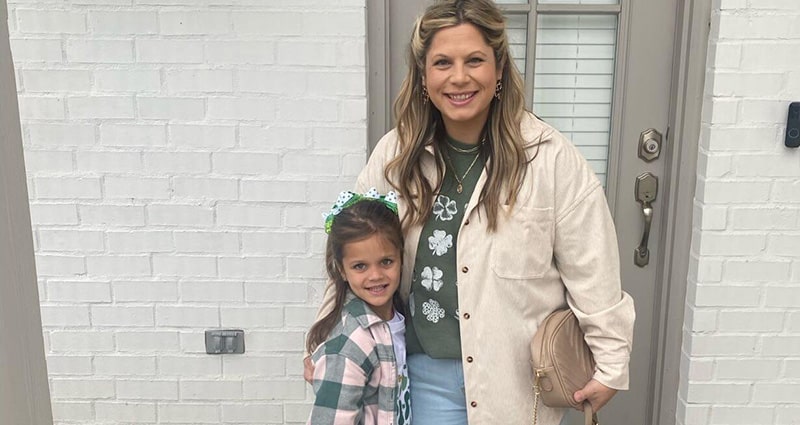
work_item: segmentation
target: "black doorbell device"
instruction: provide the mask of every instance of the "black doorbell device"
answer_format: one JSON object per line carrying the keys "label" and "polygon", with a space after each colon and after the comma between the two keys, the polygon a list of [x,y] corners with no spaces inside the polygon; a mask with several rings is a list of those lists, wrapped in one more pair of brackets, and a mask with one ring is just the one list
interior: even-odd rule
{"label": "black doorbell device", "polygon": [[785,141],[785,147],[796,148],[800,147],[800,102],[793,102],[789,105]]}

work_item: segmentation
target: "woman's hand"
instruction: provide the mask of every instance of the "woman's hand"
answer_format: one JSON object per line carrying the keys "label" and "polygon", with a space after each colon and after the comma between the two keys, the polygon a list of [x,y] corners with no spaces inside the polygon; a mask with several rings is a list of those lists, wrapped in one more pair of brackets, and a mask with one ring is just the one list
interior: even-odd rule
{"label": "woman's hand", "polygon": [[617,390],[608,387],[593,379],[587,383],[585,387],[575,392],[573,396],[575,401],[581,403],[587,399],[590,403],[594,412],[598,411],[616,394]]}
{"label": "woman's hand", "polygon": [[304,371],[303,375],[306,382],[312,385],[313,380],[314,366],[311,360],[311,356],[308,356],[303,359]]}

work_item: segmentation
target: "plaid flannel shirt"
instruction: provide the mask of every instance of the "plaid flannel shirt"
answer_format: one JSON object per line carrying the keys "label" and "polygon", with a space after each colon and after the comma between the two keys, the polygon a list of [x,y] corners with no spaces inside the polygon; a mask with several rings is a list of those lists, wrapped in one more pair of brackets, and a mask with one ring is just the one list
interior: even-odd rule
{"label": "plaid flannel shirt", "polygon": [[390,330],[387,322],[378,317],[363,301],[350,293],[347,298],[341,320],[332,331],[330,337],[313,352],[312,359],[314,366],[313,386],[316,396],[308,424],[313,425],[374,424],[391,425],[395,423],[395,404],[397,381],[397,371]]}

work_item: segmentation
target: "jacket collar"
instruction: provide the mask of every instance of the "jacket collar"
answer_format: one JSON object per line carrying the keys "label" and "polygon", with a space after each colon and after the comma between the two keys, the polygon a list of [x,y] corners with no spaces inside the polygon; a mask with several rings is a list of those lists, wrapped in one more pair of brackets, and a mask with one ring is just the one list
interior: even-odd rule
{"label": "jacket collar", "polygon": [[370,307],[362,300],[356,296],[349,290],[345,299],[345,305],[344,310],[352,316],[362,328],[366,329],[374,325],[385,321],[376,315]]}

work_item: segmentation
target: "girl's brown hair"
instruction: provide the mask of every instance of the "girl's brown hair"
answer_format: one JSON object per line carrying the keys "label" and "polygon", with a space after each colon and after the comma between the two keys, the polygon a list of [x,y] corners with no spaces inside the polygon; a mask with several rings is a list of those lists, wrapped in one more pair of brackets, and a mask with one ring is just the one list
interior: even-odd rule
{"label": "girl's brown hair", "polygon": [[[526,157],[520,125],[525,113],[524,100],[524,82],[511,59],[504,17],[492,0],[439,0],[431,6],[416,21],[411,37],[408,54],[408,71],[394,105],[400,154],[386,165],[385,177],[408,203],[409,208],[403,218],[403,224],[424,225],[432,211],[433,195],[439,191],[444,174],[444,161],[436,142],[444,139],[445,131],[440,112],[425,97],[423,89],[426,55],[435,34],[441,29],[467,23],[476,27],[494,52],[497,68],[502,71],[501,83],[503,88],[499,94],[499,99],[493,99],[484,132],[485,139],[484,150],[487,160],[487,180],[479,198],[487,213],[490,229],[496,229],[498,212],[502,204],[515,204],[528,161]],[[437,187],[432,187],[422,173],[421,158],[427,145],[433,145],[438,178]]]}
{"label": "girl's brown hair", "polygon": [[[402,260],[404,241],[399,218],[394,212],[381,202],[369,200],[362,200],[344,209],[335,217],[327,240],[325,260],[326,270],[329,278],[334,286],[334,307],[329,313],[315,323],[309,332],[306,344],[307,351],[311,353],[328,338],[330,333],[339,321],[341,316],[349,286],[343,275],[343,252],[346,244],[363,240],[374,235],[380,235],[388,242],[399,251]],[[394,308],[402,313],[404,309],[398,292],[394,293],[393,300]]]}

